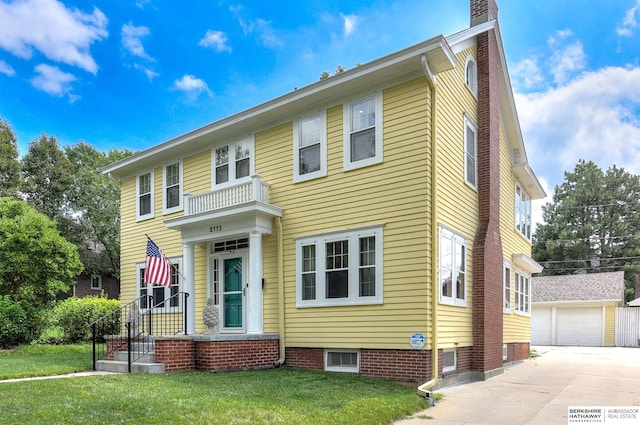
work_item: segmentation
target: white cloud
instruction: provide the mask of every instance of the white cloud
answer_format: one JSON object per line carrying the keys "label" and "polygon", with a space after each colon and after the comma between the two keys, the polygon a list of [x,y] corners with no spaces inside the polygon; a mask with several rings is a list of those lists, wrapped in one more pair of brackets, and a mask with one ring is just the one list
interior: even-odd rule
{"label": "white cloud", "polygon": [[210,95],[211,92],[207,84],[202,80],[190,74],[186,74],[181,78],[175,81],[172,87],[172,89],[184,92],[192,96],[197,96],[204,92]]}
{"label": "white cloud", "polygon": [[349,36],[356,28],[357,24],[359,20],[358,16],[352,14],[348,15],[345,15],[341,13],[341,18],[343,19],[344,25],[344,34],[345,36]]}
{"label": "white cloud", "polygon": [[203,47],[213,47],[216,51],[221,52],[226,51],[230,52],[232,51],[231,47],[227,45],[228,39],[227,35],[223,31],[218,31],[208,30],[205,35],[203,39],[200,40],[198,44]]}
{"label": "white cloud", "polygon": [[617,34],[621,37],[632,37],[633,33],[637,26],[637,16],[640,12],[640,0],[638,0],[635,6],[634,6],[627,11],[623,20],[618,26],[616,30]]}
{"label": "white cloud", "polygon": [[512,67],[512,74],[516,77],[513,82],[516,83],[518,79],[523,86],[527,89],[530,89],[538,87],[543,84],[545,81],[537,61],[535,58],[529,58],[524,60]]}
{"label": "white cloud", "polygon": [[536,159],[534,166],[538,175],[546,175],[552,185],[561,184],[562,170],[573,170],[579,159],[592,160],[605,170],[615,164],[634,174],[640,174],[640,83],[640,67],[608,67],[592,72],[586,72],[561,87],[550,88],[542,92],[515,95],[520,122],[530,157]]}
{"label": "white cloud", "polygon": [[244,11],[244,7],[241,6],[237,7],[230,7],[229,9],[235,16],[245,36],[255,34],[262,44],[267,47],[274,48],[283,46],[284,42],[275,29],[272,27],[271,22],[260,18],[252,20],[247,20],[240,16]]}
{"label": "white cloud", "polygon": [[570,39],[573,35],[569,30],[557,31],[556,37],[551,37],[548,41],[549,46],[554,50],[549,63],[550,67],[550,71],[553,76],[554,80],[557,84],[563,84],[578,72],[584,69],[586,65],[586,57],[584,52],[582,43],[579,41],[571,41]]}
{"label": "white cloud", "polygon": [[122,46],[132,55],[149,61],[154,61],[146,52],[142,43],[142,38],[150,35],[149,27],[141,26],[134,26],[131,22],[128,24],[123,24],[121,31]]}
{"label": "white cloud", "polygon": [[37,89],[52,95],[61,97],[67,94],[71,95],[70,100],[75,101],[80,97],[71,94],[71,83],[76,82],[76,77],[71,74],[61,71],[58,67],[45,64],[39,64],[34,69],[37,74],[31,81],[31,84]]}
{"label": "white cloud", "polygon": [[0,73],[8,76],[12,76],[15,75],[15,70],[9,64],[4,61],[0,60]]}
{"label": "white cloud", "polygon": [[140,70],[146,75],[150,82],[151,81],[160,75],[149,68],[139,64],[134,64],[134,68]]}
{"label": "white cloud", "polygon": [[0,2],[0,48],[24,59],[31,59],[34,49],[51,60],[78,67],[94,74],[98,72],[98,67],[90,52],[90,46],[95,42],[105,38],[109,35],[106,29],[108,21],[104,13],[95,7],[91,14],[84,13],[76,9],[69,9],[61,2],[54,0],[18,0],[11,2]]}

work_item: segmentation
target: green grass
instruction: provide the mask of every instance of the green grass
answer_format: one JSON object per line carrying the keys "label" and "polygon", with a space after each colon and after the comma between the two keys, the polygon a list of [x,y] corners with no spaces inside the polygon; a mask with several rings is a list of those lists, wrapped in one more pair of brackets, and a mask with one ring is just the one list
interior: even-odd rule
{"label": "green grass", "polygon": [[[29,381],[0,383],[0,409],[2,424],[18,424],[22,425],[47,423],[84,424],[305,424],[388,424],[426,408],[426,402],[417,396],[416,390],[394,383],[351,375],[301,370],[283,367],[275,370],[223,373],[188,372],[157,375],[135,374],[122,374]],[[32,353],[33,347],[24,347],[25,354],[0,355],[0,371],[4,371],[21,357],[30,358],[34,368],[40,368],[36,363],[55,363],[42,354]],[[85,364],[91,361],[90,347],[72,346],[76,350],[86,350]],[[63,357],[63,363],[68,363],[71,356]],[[22,359],[23,367],[28,361]]]}
{"label": "green grass", "polygon": [[24,345],[12,350],[0,350],[0,380],[29,377],[56,375],[91,370],[92,366],[92,344],[86,343],[84,344],[62,345],[48,345],[44,344]]}

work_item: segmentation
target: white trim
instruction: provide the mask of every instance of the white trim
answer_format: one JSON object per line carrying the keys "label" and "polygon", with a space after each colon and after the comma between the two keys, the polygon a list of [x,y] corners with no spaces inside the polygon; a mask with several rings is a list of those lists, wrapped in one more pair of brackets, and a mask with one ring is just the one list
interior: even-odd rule
{"label": "white trim", "polygon": [[[443,359],[442,363],[443,365],[442,372],[444,373],[453,371],[457,370],[457,349],[455,348],[449,348],[447,349],[443,349]],[[447,353],[453,353],[454,359],[453,366],[445,366],[445,354],[449,354]]]}
{"label": "white trim", "polygon": [[[478,129],[476,124],[465,112],[464,117],[464,159],[463,157],[464,165],[464,180],[467,185],[477,191],[478,179],[478,149],[477,145],[478,139]],[[467,156],[471,156],[468,150],[469,142],[467,138],[468,136],[468,129],[469,129],[473,132],[474,138],[473,142],[474,154],[472,155],[474,163],[474,169],[473,182],[470,181],[467,160]]]}
{"label": "white trim", "polygon": [[[164,215],[173,213],[178,212],[183,210],[183,189],[184,181],[183,174],[184,176],[183,162],[181,158],[180,160],[173,162],[168,163],[163,166],[162,185],[163,211]],[[179,191],[178,196],[178,205],[173,207],[167,207],[168,199],[166,189],[167,191],[167,167],[178,164],[179,170],[179,178],[178,187]]]}
{"label": "white trim", "polygon": [[[369,95],[351,99],[343,104],[343,166],[345,171],[352,170],[383,162],[383,133],[382,129],[383,117],[383,101],[382,90],[377,90]],[[353,162],[351,160],[351,126],[352,122],[351,107],[354,103],[365,101],[373,98],[375,102],[375,155],[371,157]]]}
{"label": "white trim", "polygon": [[[154,170],[152,169],[144,173],[138,174],[136,177],[136,200],[135,198],[136,206],[136,221],[140,221],[149,219],[154,218],[155,203],[154,196],[154,192],[155,179]],[[140,199],[141,195],[140,190],[140,177],[147,175],[148,173],[150,177],[150,212],[141,216],[140,209]]]}
{"label": "white trim", "polygon": [[[214,190],[230,186],[233,186],[246,181],[250,181],[252,176],[255,174],[255,138],[253,134],[251,136],[234,139],[225,143],[216,144],[211,150],[211,188]],[[246,176],[238,178],[236,176],[236,151],[235,146],[244,142],[249,142],[250,154],[249,159],[250,167],[249,174]],[[216,149],[226,147],[228,147],[228,181],[221,183],[216,183]]]}
{"label": "white trim", "polygon": [[[382,226],[356,229],[342,232],[335,232],[298,238],[296,242],[296,307],[317,307],[343,305],[383,304],[383,235]],[[348,296],[339,298],[327,298],[326,293],[327,288],[326,277],[326,243],[346,241],[349,253],[348,258],[349,263],[344,268],[348,274]],[[359,296],[359,265],[360,239],[375,237],[375,296]],[[303,300],[302,287],[303,260],[302,251],[304,246],[315,246],[315,270],[308,271],[315,276],[315,298]]]}
{"label": "white trim", "polygon": [[[178,275],[177,279],[177,283],[170,288],[168,287],[152,285],[145,285],[146,292],[153,294],[154,289],[164,289],[164,300],[167,300],[171,295],[171,290],[177,288],[178,292],[183,291],[184,289],[182,280],[182,276]],[[153,309],[153,314],[172,313],[178,313],[183,311],[183,307],[182,305],[183,301],[182,297],[178,297],[178,307],[162,307]],[[142,285],[140,271],[146,268],[146,262],[142,262],[136,263],[136,299],[143,295],[141,292]],[[182,273],[184,273],[183,264],[183,256],[177,256],[175,257],[167,257],[171,263]],[[156,304],[160,301],[154,299],[153,303]]]}
{"label": "white trim", "polygon": [[[472,94],[477,98],[478,81],[477,70],[477,63],[473,55],[468,55],[465,62],[465,84]],[[470,63],[473,67],[473,73],[470,79],[468,74]]]}
{"label": "white trim", "polygon": [[[354,373],[359,373],[360,369],[361,356],[359,349],[325,349],[323,354],[324,364],[324,370],[333,372]],[[356,354],[357,364],[355,367],[351,366],[330,366],[328,361],[329,353],[347,353]]]}
{"label": "white trim", "polygon": [[507,344],[503,344],[502,357],[503,361],[508,359],[508,346]]}
{"label": "white trim", "polygon": [[[520,183],[516,181],[514,191],[515,211],[514,226],[517,232],[529,241],[531,241],[533,229],[532,214],[532,202],[531,197]],[[528,232],[525,232],[520,229],[527,226]],[[524,195],[525,200],[521,200]]]}
{"label": "white trim", "polygon": [[[248,298],[246,292],[246,283],[250,277],[248,276],[249,270],[249,256],[248,249],[242,248],[242,250],[221,252],[218,257],[220,261],[219,266],[220,267],[219,272],[220,295],[219,302],[219,328],[221,334],[227,334],[231,333],[235,334],[240,333],[245,333],[247,326],[247,310]],[[241,257],[242,265],[242,275],[244,282],[243,281],[242,296],[242,327],[225,327],[225,304],[224,300],[225,296],[224,283],[225,285],[224,274],[224,261]]]}
{"label": "white trim", "polygon": [[[515,298],[514,313],[520,315],[530,317],[531,315],[532,304],[531,300],[532,280],[531,275],[527,273],[517,268],[516,267],[514,275],[515,279],[514,286],[514,294]],[[518,297],[522,294],[524,297],[522,305],[520,305]],[[521,279],[523,283],[525,283],[526,288],[521,288]]]}
{"label": "white trim", "polygon": [[[439,299],[439,303],[462,307],[467,307],[468,291],[468,258],[467,240],[463,236],[452,230],[441,225],[439,229],[439,239],[438,244],[439,250],[438,254],[439,262],[438,271]],[[451,296],[447,296],[443,295],[443,289],[441,283],[441,277],[444,265],[443,256],[444,253],[443,248],[445,245],[443,239],[447,241],[452,249],[451,254]],[[455,256],[455,249],[456,245],[462,246],[464,251],[463,265],[464,281],[464,298],[458,298],[457,289],[453,278],[454,272],[460,269],[459,265]]]}
{"label": "white trim", "polygon": [[[326,110],[323,110],[317,113],[302,116],[295,120],[293,124],[293,164],[294,170],[293,179],[294,183],[300,182],[326,176],[327,174],[327,139],[326,116]],[[299,154],[302,147],[300,137],[301,133],[300,126],[303,122],[316,118],[317,116],[320,120],[320,132],[321,130],[319,146],[320,154],[320,169],[315,171],[302,174],[300,174],[300,156]]]}
{"label": "white trim", "polygon": [[[511,262],[505,260],[503,263],[503,313],[511,313],[512,311],[511,295],[513,294],[513,290],[512,279],[513,270]],[[506,270],[509,269],[509,282],[508,280],[509,285],[508,290],[509,288],[509,295],[508,306],[506,301],[507,277]]]}

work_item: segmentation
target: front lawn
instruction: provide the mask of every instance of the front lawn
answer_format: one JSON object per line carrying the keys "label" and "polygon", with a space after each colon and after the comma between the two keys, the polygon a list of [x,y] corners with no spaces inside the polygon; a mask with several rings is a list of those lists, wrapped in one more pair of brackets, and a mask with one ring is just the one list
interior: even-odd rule
{"label": "front lawn", "polygon": [[[364,424],[388,424],[427,407],[425,401],[417,397],[416,390],[395,383],[350,375],[309,371],[283,367],[275,370],[222,373],[188,372],[157,375],[135,374],[117,374],[18,382],[0,382],[0,410],[2,423],[23,425],[46,423],[84,424],[167,424]],[[5,377],[7,369],[19,355],[0,355],[0,370]],[[34,360],[33,367],[38,367],[35,363],[52,363],[44,357],[26,355]],[[90,345],[83,362],[91,367]]]}
{"label": "front lawn", "polygon": [[11,350],[0,350],[0,380],[16,378],[56,375],[92,370],[92,343],[86,343],[68,345],[50,345],[44,344],[24,345]]}

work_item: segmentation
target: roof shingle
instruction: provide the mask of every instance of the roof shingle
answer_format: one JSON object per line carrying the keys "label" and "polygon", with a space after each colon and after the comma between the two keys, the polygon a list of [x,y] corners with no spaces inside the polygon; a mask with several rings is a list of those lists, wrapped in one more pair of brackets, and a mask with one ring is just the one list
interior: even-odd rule
{"label": "roof shingle", "polygon": [[577,301],[590,301],[601,300],[622,301],[624,298],[624,271],[614,272],[536,277],[532,278],[532,302]]}

